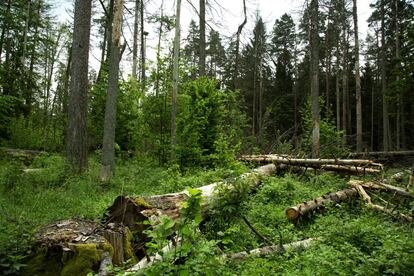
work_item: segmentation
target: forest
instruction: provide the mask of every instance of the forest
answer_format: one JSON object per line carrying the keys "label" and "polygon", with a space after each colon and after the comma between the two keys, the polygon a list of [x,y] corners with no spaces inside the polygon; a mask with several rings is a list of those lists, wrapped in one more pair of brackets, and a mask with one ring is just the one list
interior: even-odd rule
{"label": "forest", "polygon": [[[371,0],[369,5],[357,0],[287,0],[270,6],[275,10],[287,4],[291,8],[276,18],[265,16],[269,11],[259,9],[269,0],[231,0],[232,10],[218,0],[55,0],[2,0],[0,7],[0,275],[325,275],[413,275],[414,264],[414,2],[410,0]],[[235,25],[223,23],[231,15],[236,17]],[[63,12],[64,1],[71,5]]]}

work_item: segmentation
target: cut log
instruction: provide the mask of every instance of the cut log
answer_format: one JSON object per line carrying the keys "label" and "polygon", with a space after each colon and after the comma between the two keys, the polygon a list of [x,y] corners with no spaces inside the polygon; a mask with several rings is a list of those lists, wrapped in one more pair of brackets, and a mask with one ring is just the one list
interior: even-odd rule
{"label": "cut log", "polygon": [[306,166],[319,165],[317,166],[324,165],[332,165],[355,166],[383,166],[378,164],[371,160],[353,159],[306,159],[292,158],[284,156],[276,155],[244,155],[237,159],[244,161],[252,161],[262,163],[268,163],[272,162],[275,163],[293,165]]}
{"label": "cut log", "polygon": [[371,189],[375,189],[384,190],[391,193],[402,196],[414,199],[414,194],[404,188],[398,187],[380,182],[365,182],[358,180],[351,180],[347,183],[352,186],[359,185],[360,185],[365,188]]}
{"label": "cut log", "polygon": [[409,150],[411,151],[389,151],[369,152],[361,152],[351,153],[349,156],[353,158],[358,158],[362,157],[363,158],[367,157],[382,158],[388,158],[403,157],[414,156],[414,150]]}
{"label": "cut log", "polygon": [[380,173],[383,168],[382,164],[376,163],[371,160],[347,159],[299,159],[293,158],[277,155],[245,155],[241,157],[238,160],[245,161],[263,163],[272,163],[281,165],[292,166],[297,167],[301,169],[305,169],[309,168],[351,174],[357,174]]}
{"label": "cut log", "polygon": [[225,259],[242,260],[250,256],[255,256],[259,257],[264,255],[273,254],[280,254],[286,251],[291,250],[298,250],[309,247],[315,243],[319,238],[309,238],[309,239],[298,241],[283,245],[282,246],[278,245],[268,246],[247,251],[243,251],[238,253],[230,254],[225,254],[221,256]]}
{"label": "cut log", "polygon": [[304,202],[295,206],[291,207],[286,210],[286,214],[290,220],[295,220],[308,214],[310,214],[314,211],[321,208],[326,204],[330,202],[334,202],[339,203],[358,195],[358,192],[353,188],[349,188],[336,192],[329,193],[318,198],[310,201]]}

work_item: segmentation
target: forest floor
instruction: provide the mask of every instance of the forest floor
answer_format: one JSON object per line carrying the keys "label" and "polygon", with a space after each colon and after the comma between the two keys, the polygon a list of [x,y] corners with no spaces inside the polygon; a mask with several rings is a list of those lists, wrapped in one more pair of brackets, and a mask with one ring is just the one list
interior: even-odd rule
{"label": "forest floor", "polygon": [[[386,214],[378,213],[368,209],[361,200],[354,200],[330,206],[323,212],[314,215],[295,224],[288,220],[285,214],[286,208],[331,192],[347,188],[348,177],[325,173],[308,173],[303,175],[286,174],[282,176],[267,177],[256,191],[245,198],[237,210],[240,216],[219,224],[215,224],[214,228],[205,227],[207,233],[202,233],[206,238],[215,240],[215,245],[224,253],[238,252],[264,246],[263,240],[252,232],[242,218],[244,217],[264,236],[275,244],[284,244],[308,238],[319,238],[314,246],[297,252],[291,251],[259,258],[251,256],[242,261],[221,261],[213,267],[205,267],[209,262],[202,262],[204,274],[227,275],[275,275],[279,274],[298,275],[411,275],[414,270],[414,224],[403,223]],[[187,187],[197,187],[239,175],[250,169],[239,163],[230,168],[211,170],[190,170],[184,173],[175,168],[160,168],[150,162],[120,161],[117,165],[116,177],[109,183],[103,183],[98,180],[100,166],[96,158],[91,158],[89,172],[81,176],[68,176],[65,172],[65,163],[62,156],[36,156],[29,168],[44,168],[43,170],[24,173],[20,163],[0,161],[0,272],[13,274],[24,269],[25,256],[30,253],[30,246],[34,232],[42,225],[56,220],[74,217],[99,220],[118,195],[152,195],[184,190]],[[405,202],[403,207],[409,214],[414,210],[413,202]],[[373,200],[381,202],[388,195],[371,195]],[[394,168],[387,171],[389,175],[402,170],[402,168]]]}

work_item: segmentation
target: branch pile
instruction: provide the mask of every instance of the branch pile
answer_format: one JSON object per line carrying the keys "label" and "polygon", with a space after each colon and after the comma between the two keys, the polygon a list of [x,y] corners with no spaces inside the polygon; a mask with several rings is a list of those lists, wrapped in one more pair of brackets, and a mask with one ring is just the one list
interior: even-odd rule
{"label": "branch pile", "polygon": [[350,159],[309,159],[293,158],[286,155],[282,155],[270,154],[268,155],[244,155],[239,158],[240,161],[255,162],[263,164],[270,163],[287,166],[296,169],[304,170],[311,169],[315,169],[327,171],[333,171],[342,173],[353,174],[365,174],[369,173],[373,174],[381,172],[383,168],[382,164],[376,163],[372,160]]}

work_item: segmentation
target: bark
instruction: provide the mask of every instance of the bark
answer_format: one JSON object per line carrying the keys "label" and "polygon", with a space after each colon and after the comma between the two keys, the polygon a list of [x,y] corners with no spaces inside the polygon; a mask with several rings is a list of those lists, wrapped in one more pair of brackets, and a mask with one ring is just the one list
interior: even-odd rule
{"label": "bark", "polygon": [[[340,131],[341,129],[341,115],[340,96],[340,89],[339,72],[340,72],[339,67],[339,63],[337,60],[336,69],[336,76],[335,78],[336,82],[335,87],[336,85],[336,123],[337,131]],[[337,59],[338,60],[339,60],[338,56]]]}
{"label": "bark", "polygon": [[256,256],[258,257],[271,254],[281,254],[287,251],[293,250],[297,251],[302,249],[307,248],[314,244],[318,239],[316,238],[310,238],[304,240],[293,242],[288,244],[268,246],[247,251],[237,252],[239,253],[225,254],[221,256],[225,259],[240,260],[246,259],[249,256]]}
{"label": "bark", "polygon": [[310,35],[311,59],[311,86],[312,108],[312,158],[318,158],[320,154],[320,134],[319,93],[319,42],[318,27],[319,17],[318,13],[319,5],[318,0],[311,0],[311,31]]}
{"label": "bark", "polygon": [[206,72],[206,37],[205,33],[206,29],[206,0],[200,0],[200,12],[199,16],[200,26],[199,25],[200,31],[200,40],[199,47],[200,45],[199,64],[199,76],[205,76]]}
{"label": "bark", "polygon": [[359,57],[359,44],[358,23],[357,4],[357,0],[353,0],[353,14],[354,28],[355,50],[355,68],[356,102],[356,120],[357,128],[356,132],[357,140],[357,150],[358,152],[362,151],[362,107],[361,84],[360,72]]}
{"label": "bark", "polygon": [[88,150],[87,135],[87,110],[88,88],[88,68],[89,46],[89,42],[91,23],[91,0],[78,0],[75,2],[74,25],[72,51],[72,62],[68,116],[67,147],[67,157],[72,169],[76,173],[82,173],[87,167],[87,154]]}
{"label": "bark", "polygon": [[295,220],[299,218],[310,214],[324,207],[328,203],[334,202],[339,203],[352,198],[358,195],[358,193],[354,188],[349,188],[337,192],[329,193],[318,198],[317,199],[302,203],[295,206],[291,207],[286,210],[286,214],[290,220]]}
{"label": "bark", "polygon": [[181,0],[177,0],[176,15],[175,34],[174,43],[173,66],[173,80],[172,103],[171,126],[171,144],[172,148],[171,152],[171,156],[174,161],[175,158],[175,149],[177,144],[176,129],[176,125],[177,103],[178,83],[179,79],[179,62],[180,40],[180,22],[181,4]]}
{"label": "bark", "polygon": [[120,38],[122,26],[123,8],[123,0],[115,0],[114,9],[114,19],[111,48],[111,56],[109,64],[108,86],[105,112],[104,131],[103,143],[102,162],[102,167],[100,177],[104,182],[108,180],[115,174],[115,136],[117,99],[119,87],[118,88],[119,68],[120,44]]}

